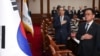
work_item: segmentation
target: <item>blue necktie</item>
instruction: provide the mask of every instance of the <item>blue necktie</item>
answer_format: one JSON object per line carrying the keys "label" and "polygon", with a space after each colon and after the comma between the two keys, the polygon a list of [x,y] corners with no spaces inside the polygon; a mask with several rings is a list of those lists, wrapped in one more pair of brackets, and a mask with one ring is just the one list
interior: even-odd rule
{"label": "blue necktie", "polygon": [[86,24],[85,29],[87,33],[88,29],[89,24]]}

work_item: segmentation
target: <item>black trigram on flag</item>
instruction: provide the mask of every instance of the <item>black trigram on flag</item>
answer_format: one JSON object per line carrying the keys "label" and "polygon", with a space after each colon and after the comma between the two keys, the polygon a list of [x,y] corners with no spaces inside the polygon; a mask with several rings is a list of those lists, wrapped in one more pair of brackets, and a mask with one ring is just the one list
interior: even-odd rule
{"label": "black trigram on flag", "polygon": [[0,26],[1,30],[1,48],[4,49],[5,47],[5,26]]}
{"label": "black trigram on flag", "polygon": [[12,0],[11,1],[13,8],[13,10],[18,10],[17,3],[16,1]]}

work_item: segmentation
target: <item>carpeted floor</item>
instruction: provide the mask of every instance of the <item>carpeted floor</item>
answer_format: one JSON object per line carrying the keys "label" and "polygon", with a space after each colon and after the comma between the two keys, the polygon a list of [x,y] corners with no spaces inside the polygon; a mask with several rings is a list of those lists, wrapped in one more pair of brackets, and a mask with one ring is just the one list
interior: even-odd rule
{"label": "carpeted floor", "polygon": [[40,25],[35,24],[33,25],[34,29],[34,36],[32,37],[33,36],[29,33],[27,33],[28,40],[30,43],[31,48],[33,56],[42,56],[42,37],[40,27]]}

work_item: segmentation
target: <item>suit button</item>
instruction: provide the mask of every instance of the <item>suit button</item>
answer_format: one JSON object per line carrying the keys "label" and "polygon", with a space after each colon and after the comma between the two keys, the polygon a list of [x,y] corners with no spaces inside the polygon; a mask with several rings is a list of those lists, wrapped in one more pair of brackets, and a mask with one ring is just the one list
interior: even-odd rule
{"label": "suit button", "polygon": [[62,32],[61,30],[60,32]]}

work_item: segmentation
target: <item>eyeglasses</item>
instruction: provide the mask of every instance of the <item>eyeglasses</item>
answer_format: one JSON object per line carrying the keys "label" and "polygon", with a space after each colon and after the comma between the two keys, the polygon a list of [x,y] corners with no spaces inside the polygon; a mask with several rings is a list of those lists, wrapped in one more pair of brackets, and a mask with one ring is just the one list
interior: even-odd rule
{"label": "eyeglasses", "polygon": [[94,15],[92,14],[84,14],[87,15]]}

